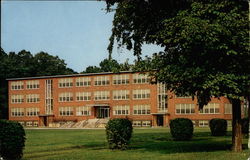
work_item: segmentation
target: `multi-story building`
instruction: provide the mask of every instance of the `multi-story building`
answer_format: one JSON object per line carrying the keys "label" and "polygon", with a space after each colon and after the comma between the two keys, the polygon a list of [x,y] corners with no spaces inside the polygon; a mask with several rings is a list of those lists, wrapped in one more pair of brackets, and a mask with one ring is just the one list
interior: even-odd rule
{"label": "multi-story building", "polygon": [[190,97],[178,97],[167,91],[165,85],[161,83],[153,84],[149,83],[150,79],[147,75],[131,72],[123,72],[119,73],[98,73],[69,75],[47,76],[38,77],[16,78],[8,79],[9,83],[9,120],[17,121],[27,126],[54,126],[55,123],[70,121],[84,121],[92,119],[127,118],[132,120],[134,126],[167,126],[170,120],[175,118],[182,117],[190,118],[196,126],[207,126],[210,119],[215,118],[223,118],[229,120],[232,118],[231,111],[232,106],[226,98],[214,99],[206,106],[201,110],[198,109],[197,100]]}

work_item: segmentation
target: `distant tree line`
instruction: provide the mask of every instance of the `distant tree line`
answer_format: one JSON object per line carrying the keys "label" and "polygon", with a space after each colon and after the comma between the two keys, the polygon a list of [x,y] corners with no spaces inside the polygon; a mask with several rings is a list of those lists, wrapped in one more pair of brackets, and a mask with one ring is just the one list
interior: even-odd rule
{"label": "distant tree line", "polygon": [[134,69],[134,65],[128,63],[128,59],[123,63],[119,63],[114,59],[105,59],[99,63],[99,66],[90,66],[86,67],[86,70],[80,73],[90,73],[107,72],[113,72],[117,73],[115,72],[126,71],[130,71]]}
{"label": "distant tree line", "polygon": [[8,82],[5,80],[8,78],[19,78],[24,77],[43,76],[58,75],[71,74],[78,73],[73,70],[67,67],[67,65],[64,60],[61,59],[57,56],[53,56],[45,52],[40,52],[34,55],[29,52],[30,51],[23,50],[17,53],[13,52],[8,53],[8,55],[1,47],[0,58],[0,119],[4,119],[8,118]]}

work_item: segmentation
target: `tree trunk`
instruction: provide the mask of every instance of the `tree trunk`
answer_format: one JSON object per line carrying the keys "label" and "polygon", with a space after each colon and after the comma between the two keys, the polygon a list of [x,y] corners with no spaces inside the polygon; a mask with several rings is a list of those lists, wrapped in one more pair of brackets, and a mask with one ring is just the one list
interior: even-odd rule
{"label": "tree trunk", "polygon": [[242,150],[242,132],[241,127],[242,129],[241,120],[241,101],[238,99],[233,99],[232,102],[233,116],[232,123],[233,127],[232,134],[232,150],[236,152],[241,152]]}
{"label": "tree trunk", "polygon": [[247,96],[246,101],[247,101],[248,113],[248,118],[249,126],[249,130],[248,143],[248,147],[250,150],[250,96]]}

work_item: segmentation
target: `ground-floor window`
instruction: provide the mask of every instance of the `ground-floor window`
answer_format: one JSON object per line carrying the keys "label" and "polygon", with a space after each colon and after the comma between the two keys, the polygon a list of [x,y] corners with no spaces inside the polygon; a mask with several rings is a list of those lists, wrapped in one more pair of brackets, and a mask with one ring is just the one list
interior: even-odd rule
{"label": "ground-floor window", "polygon": [[232,121],[231,120],[227,120],[227,125],[228,127],[232,127]]}
{"label": "ground-floor window", "polygon": [[27,121],[26,124],[27,127],[29,127],[33,126],[33,122],[31,121]]}
{"label": "ground-floor window", "polygon": [[144,121],[136,120],[134,121],[133,122],[133,126],[136,127],[142,127],[151,126],[151,121],[147,120]]}
{"label": "ground-floor window", "polygon": [[207,120],[199,120],[199,127],[208,127],[209,125],[209,121]]}

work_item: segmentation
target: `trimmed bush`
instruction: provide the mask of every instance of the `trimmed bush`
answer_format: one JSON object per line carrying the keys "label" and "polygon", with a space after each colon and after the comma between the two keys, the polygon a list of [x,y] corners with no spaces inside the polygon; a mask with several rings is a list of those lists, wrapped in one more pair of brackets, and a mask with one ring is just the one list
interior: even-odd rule
{"label": "trimmed bush", "polygon": [[123,150],[127,149],[129,143],[130,137],[131,139],[133,129],[131,120],[119,118],[117,119],[115,119],[109,120],[106,126],[106,133],[108,144],[110,149],[119,149]]}
{"label": "trimmed bush", "polygon": [[193,130],[194,130],[192,121],[190,119],[184,118],[177,118],[175,119],[170,121],[170,130],[171,134],[174,139],[175,140],[179,141],[180,140],[190,140],[192,138],[193,134]]}
{"label": "trimmed bush", "polygon": [[248,118],[243,118],[242,121],[242,133],[244,134],[248,134],[249,132],[249,123]]}
{"label": "trimmed bush", "polygon": [[4,120],[0,120],[0,157],[2,157],[6,160],[18,160],[22,158],[23,153],[23,149],[25,145],[25,132],[22,126],[22,125],[17,122],[10,121]]}
{"label": "trimmed bush", "polygon": [[212,119],[209,121],[209,125],[212,137],[213,136],[225,136],[227,132],[227,121],[224,119],[214,118],[216,119]]}

